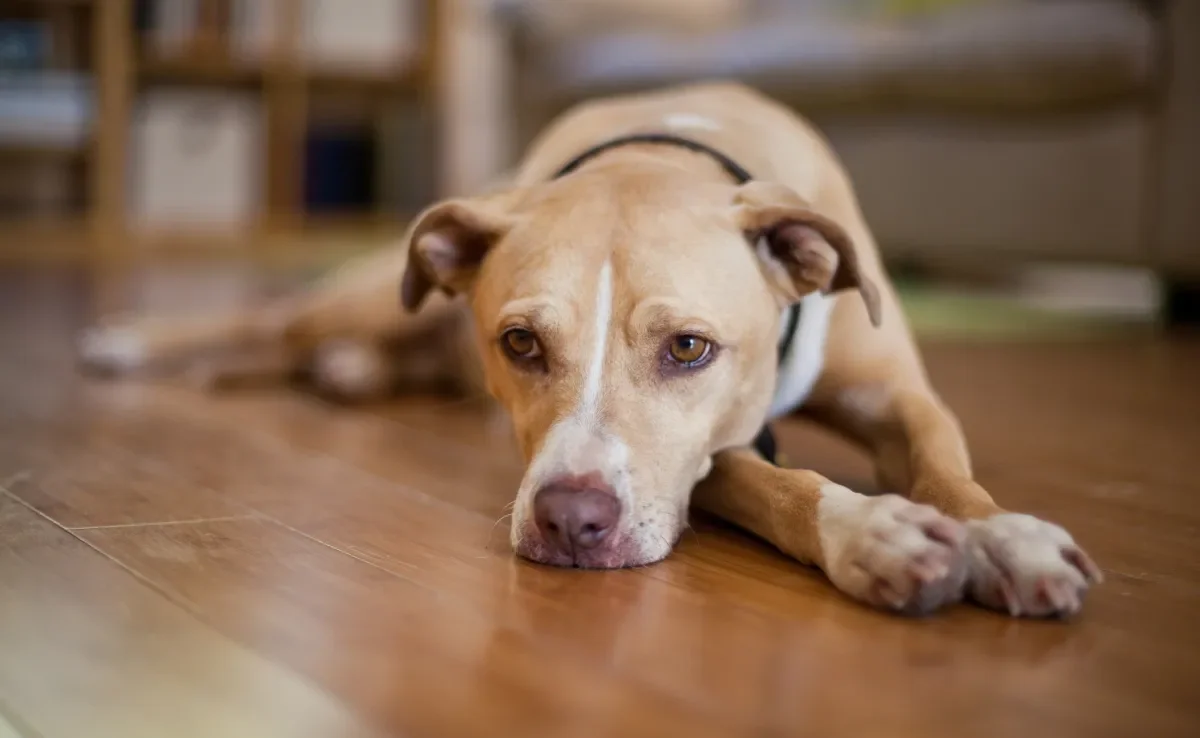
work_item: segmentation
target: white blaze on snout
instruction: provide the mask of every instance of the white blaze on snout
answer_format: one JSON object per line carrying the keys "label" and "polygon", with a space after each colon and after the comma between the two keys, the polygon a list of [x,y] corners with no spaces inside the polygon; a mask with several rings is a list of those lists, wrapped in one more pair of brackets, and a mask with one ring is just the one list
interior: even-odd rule
{"label": "white blaze on snout", "polygon": [[591,358],[588,365],[580,404],[577,412],[587,421],[596,422],[603,382],[603,371],[606,355],[608,334],[612,318],[613,298],[613,290],[611,262],[606,260],[601,269],[597,292],[594,317],[594,332],[592,341]]}
{"label": "white blaze on snout", "polygon": [[611,263],[606,261],[600,270],[591,319],[592,329],[585,339],[587,348],[579,353],[583,372],[579,396],[572,412],[557,421],[549,430],[524,477],[515,507],[514,533],[523,518],[529,519],[534,494],[546,484],[557,477],[598,473],[599,478],[612,487],[624,505],[630,503],[630,493],[628,486],[628,449],[621,438],[605,426],[600,416],[600,410],[604,387],[604,372],[613,313],[613,279]]}

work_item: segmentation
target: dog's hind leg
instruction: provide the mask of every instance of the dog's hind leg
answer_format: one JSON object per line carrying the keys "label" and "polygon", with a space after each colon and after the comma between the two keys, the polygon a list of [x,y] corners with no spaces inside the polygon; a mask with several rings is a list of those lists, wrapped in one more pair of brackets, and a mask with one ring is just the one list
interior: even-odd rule
{"label": "dog's hind leg", "polygon": [[393,391],[401,375],[399,365],[392,360],[386,347],[375,341],[350,338],[338,338],[326,341],[317,347],[308,360],[300,362],[286,346],[272,345],[251,347],[228,355],[196,361],[186,372],[188,379],[202,388],[217,390],[249,388],[280,383],[303,374],[322,395],[344,402],[362,402],[380,399]]}
{"label": "dog's hind leg", "polygon": [[318,390],[337,399],[348,402],[362,402],[384,397],[395,389],[400,376],[400,365],[389,354],[385,346],[378,342],[364,339],[340,338],[326,341],[317,347],[310,365],[311,379]]}
{"label": "dog's hind leg", "polygon": [[260,308],[244,308],[222,311],[199,316],[145,317],[110,317],[84,332],[79,342],[79,357],[86,368],[112,374],[128,374],[144,372],[182,372],[207,355],[235,352],[251,346],[272,343],[287,323],[287,307],[279,304],[270,304]]}
{"label": "dog's hind leg", "polygon": [[[192,317],[142,317],[110,319],[87,331],[80,340],[79,355],[86,368],[112,374],[146,373],[180,375],[208,367],[219,387],[238,376],[265,376],[299,369],[315,358],[319,348],[328,342],[344,339],[373,344],[383,339],[396,340],[422,335],[452,320],[458,309],[441,295],[418,314],[405,313],[399,303],[399,287],[407,258],[402,249],[387,249],[357,259],[305,289],[256,307],[229,309]],[[286,367],[266,368],[283,363]]]}
{"label": "dog's hind leg", "polygon": [[216,390],[246,388],[267,385],[277,385],[295,374],[297,362],[293,354],[281,345],[252,346],[226,355],[194,360],[185,371],[187,379],[201,388]]}

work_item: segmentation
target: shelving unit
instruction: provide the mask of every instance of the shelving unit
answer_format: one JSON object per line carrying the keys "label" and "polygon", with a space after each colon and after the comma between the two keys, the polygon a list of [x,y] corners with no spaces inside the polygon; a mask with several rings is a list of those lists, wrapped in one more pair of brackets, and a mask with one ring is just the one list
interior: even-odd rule
{"label": "shelving unit", "polygon": [[[68,0],[36,3],[29,0],[0,0],[0,22],[4,23],[4,59],[0,66],[0,85],[6,94],[1,98],[0,143],[0,202],[5,213],[11,207],[27,208],[31,219],[45,221],[60,211],[77,207],[86,198],[78,181],[87,164],[90,139],[81,133],[85,126],[59,122],[57,126],[45,127],[28,111],[39,109],[45,114],[47,101],[62,100],[48,91],[79,80],[76,75],[87,68],[86,10],[91,4]],[[20,61],[21,36],[12,33],[20,27],[40,29],[46,34],[44,84],[41,88],[20,73],[9,71],[13,64]],[[51,106],[61,115],[63,106]],[[13,56],[14,41],[19,52]]]}
{"label": "shelving unit", "polygon": [[[10,8],[57,14],[73,14],[88,31],[86,68],[93,82],[94,110],[90,135],[78,151],[53,151],[55,155],[81,157],[86,174],[84,224],[98,247],[116,251],[137,240],[174,241],[195,246],[207,237],[202,233],[138,232],[130,217],[132,123],[139,98],[149,90],[166,87],[246,91],[255,96],[263,112],[264,148],[262,155],[263,206],[248,230],[246,242],[263,242],[262,236],[288,235],[334,227],[398,228],[404,215],[381,208],[329,217],[309,215],[304,208],[305,137],[314,110],[333,107],[376,116],[384,106],[401,100],[417,106],[434,121],[429,130],[435,138],[441,113],[439,48],[448,0],[418,0],[420,22],[417,52],[392,69],[314,66],[301,54],[303,0],[273,0],[277,14],[270,44],[258,62],[236,59],[227,40],[200,32],[193,42],[166,56],[137,35],[134,0],[0,0],[0,20]],[[206,11],[229,0],[197,0]],[[423,142],[427,150],[437,150],[438,140]]]}

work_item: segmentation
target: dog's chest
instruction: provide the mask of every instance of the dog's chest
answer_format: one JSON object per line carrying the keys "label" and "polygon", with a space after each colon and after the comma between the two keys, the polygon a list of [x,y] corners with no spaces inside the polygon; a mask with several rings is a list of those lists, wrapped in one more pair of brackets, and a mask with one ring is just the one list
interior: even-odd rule
{"label": "dog's chest", "polygon": [[[809,396],[823,368],[825,344],[829,328],[833,303],[830,298],[820,293],[813,293],[803,298],[800,304],[800,315],[792,330],[790,349],[780,363],[775,391],[769,413],[770,418],[782,416],[800,407]],[[782,322],[781,334],[786,332],[790,324],[785,318]],[[787,343],[787,336],[780,335],[781,344]]]}

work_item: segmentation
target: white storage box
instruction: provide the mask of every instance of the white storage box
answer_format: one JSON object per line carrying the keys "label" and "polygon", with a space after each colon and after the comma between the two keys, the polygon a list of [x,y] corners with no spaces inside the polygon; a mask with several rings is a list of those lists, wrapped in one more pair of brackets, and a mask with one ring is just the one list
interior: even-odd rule
{"label": "white storage box", "polygon": [[136,225],[149,228],[181,228],[211,230],[233,230],[251,225],[259,212],[262,199],[263,146],[262,115],[258,102],[249,95],[219,92],[163,91],[146,94],[136,113],[133,127],[131,215]]}
{"label": "white storage box", "polygon": [[75,74],[46,72],[0,76],[0,142],[8,144],[71,148],[85,144],[91,131],[93,108],[93,94],[90,80]]}
{"label": "white storage box", "polygon": [[302,47],[306,61],[315,68],[353,71],[388,72],[413,61],[418,50],[419,37],[417,0],[304,0],[302,19]]}

